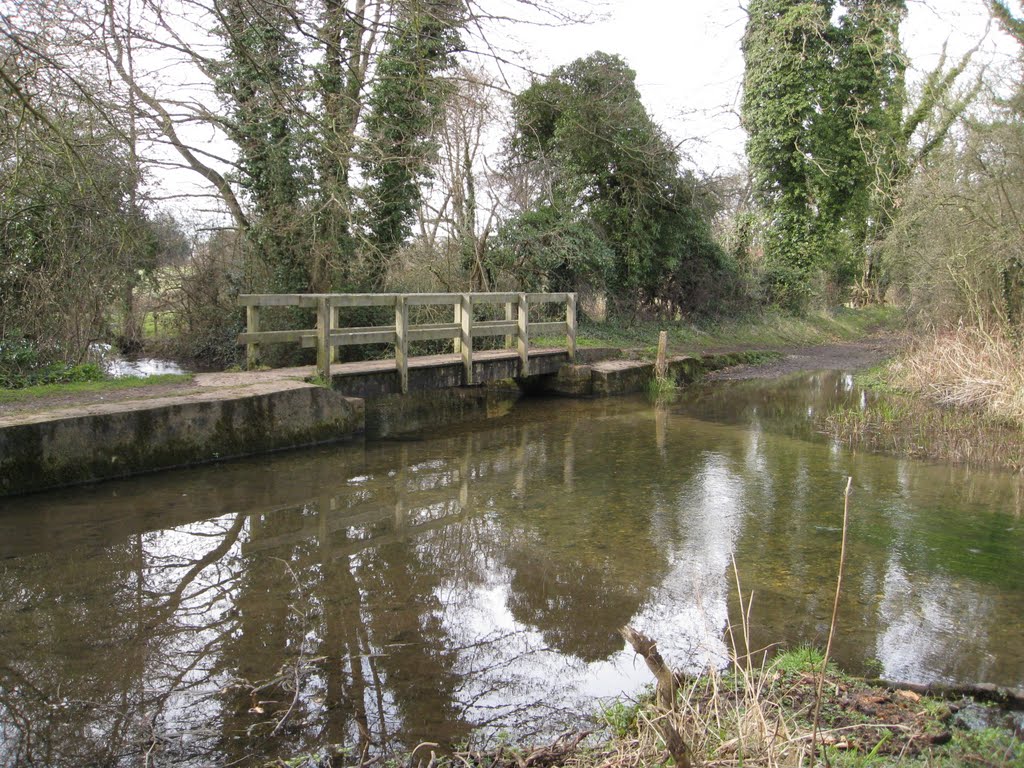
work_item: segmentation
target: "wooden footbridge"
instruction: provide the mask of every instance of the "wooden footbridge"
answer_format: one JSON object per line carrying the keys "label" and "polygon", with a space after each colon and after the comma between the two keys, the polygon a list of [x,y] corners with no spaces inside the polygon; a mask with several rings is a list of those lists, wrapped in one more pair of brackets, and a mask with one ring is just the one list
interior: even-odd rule
{"label": "wooden footbridge", "polygon": [[[247,308],[247,329],[237,339],[247,347],[247,365],[251,370],[259,365],[261,345],[281,343],[297,343],[317,350],[317,373],[324,382],[351,373],[394,372],[398,391],[404,394],[410,391],[410,370],[451,369],[453,365],[462,367],[458,382],[442,375],[437,386],[472,385],[493,378],[523,377],[537,373],[544,373],[576,358],[576,293],[399,293],[365,294],[241,294],[239,304]],[[268,308],[289,308],[315,309],[316,327],[302,330],[261,330]],[[395,359],[362,363],[338,363],[338,349],[345,345],[392,344]],[[394,318],[393,324],[370,326],[343,326],[345,311],[370,307],[391,308]],[[451,341],[452,354],[410,357],[410,343],[426,341]],[[565,335],[565,347],[531,348],[531,338]],[[474,350],[474,340],[504,336],[504,349]],[[451,322],[436,321],[451,316]]]}

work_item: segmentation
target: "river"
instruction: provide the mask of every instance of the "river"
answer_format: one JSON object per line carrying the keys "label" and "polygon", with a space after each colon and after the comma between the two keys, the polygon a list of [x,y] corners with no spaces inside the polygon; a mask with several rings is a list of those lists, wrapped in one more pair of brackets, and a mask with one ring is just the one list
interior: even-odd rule
{"label": "river", "polygon": [[669,406],[629,398],[593,401],[494,398],[493,419],[397,440],[359,441],[0,501],[0,765],[16,765],[158,765],[247,765],[336,743],[351,753],[410,748],[425,740],[450,745],[511,735],[529,742],[579,724],[604,698],[634,693],[651,680],[643,663],[627,650],[615,630],[628,622],[656,637],[670,662],[690,671],[725,665],[735,651],[825,643],[832,611],[846,480],[852,476],[848,556],[834,657],[850,671],[906,681],[1024,685],[1024,491],[1020,477],[847,451],[815,432],[815,417],[836,405],[867,402],[848,375],[827,371],[771,381],[723,382],[691,388]]}

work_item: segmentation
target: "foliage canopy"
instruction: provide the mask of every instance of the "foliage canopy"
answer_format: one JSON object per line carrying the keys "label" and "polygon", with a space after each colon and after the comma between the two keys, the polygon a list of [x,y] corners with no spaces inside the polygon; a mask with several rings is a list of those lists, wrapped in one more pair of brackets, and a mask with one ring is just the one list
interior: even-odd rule
{"label": "foliage canopy", "polygon": [[680,173],[678,152],[645,110],[635,83],[635,74],[621,57],[598,52],[556,69],[546,79],[538,80],[516,97],[513,106],[514,130],[508,145],[510,164],[535,180],[531,208],[509,222],[500,234],[504,259],[548,273],[559,288],[583,283],[600,287],[625,301],[646,303],[663,302],[688,310],[695,304],[703,305],[726,268],[724,255],[714,242],[701,203],[701,187],[691,175]]}

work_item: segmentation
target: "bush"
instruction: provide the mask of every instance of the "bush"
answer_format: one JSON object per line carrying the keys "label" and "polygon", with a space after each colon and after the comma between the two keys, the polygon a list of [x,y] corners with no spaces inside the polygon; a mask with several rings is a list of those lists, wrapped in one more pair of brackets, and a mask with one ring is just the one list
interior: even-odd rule
{"label": "bush", "polygon": [[74,365],[63,363],[45,363],[34,344],[25,339],[0,340],[0,388],[9,389],[18,389],[40,385],[102,380],[105,375],[101,367],[93,363]]}
{"label": "bush", "polygon": [[165,287],[166,306],[171,317],[172,336],[168,343],[167,353],[176,358],[192,361],[200,367],[221,370],[240,363],[244,355],[244,348],[237,344],[237,335],[244,331],[244,310],[237,305],[237,295],[242,292],[243,279],[235,251],[235,241],[224,243],[217,241],[208,243],[186,264],[169,269],[166,279],[170,284]]}

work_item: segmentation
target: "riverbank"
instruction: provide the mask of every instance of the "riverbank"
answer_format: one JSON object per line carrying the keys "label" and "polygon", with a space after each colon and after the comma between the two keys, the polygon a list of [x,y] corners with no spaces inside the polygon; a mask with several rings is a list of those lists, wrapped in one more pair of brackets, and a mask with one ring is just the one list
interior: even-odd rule
{"label": "riverbank", "polygon": [[[1024,766],[1024,713],[1002,705],[1024,703],[1021,692],[995,691],[976,696],[955,692],[945,696],[919,692],[912,687],[863,680],[845,674],[814,649],[802,648],[780,654],[770,661],[758,654],[722,672],[712,671],[695,678],[674,675],[674,698],[664,696],[664,688],[646,690],[634,699],[619,699],[602,706],[597,714],[545,745],[508,743],[443,752],[437,743],[424,742],[399,762],[411,768],[554,768],[634,768],[663,765],[768,768],[775,766],[809,766],[939,768],[966,766],[1009,768]],[[354,760],[343,751],[327,746],[316,752],[277,760],[267,765],[292,768],[393,765],[400,761],[384,756]]]}
{"label": "riverbank", "polygon": [[974,329],[961,329],[953,333],[918,339],[889,361],[859,375],[857,381],[872,394],[858,407],[846,407],[822,416],[821,429],[850,448],[889,452],[918,458],[1024,472],[1024,370],[1021,366],[1020,342]]}

